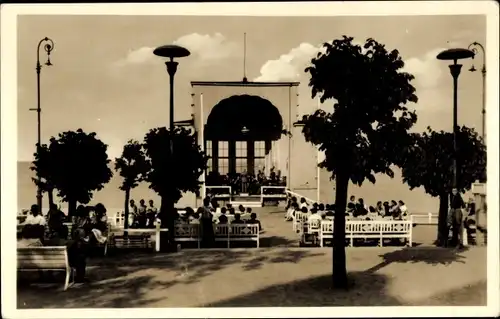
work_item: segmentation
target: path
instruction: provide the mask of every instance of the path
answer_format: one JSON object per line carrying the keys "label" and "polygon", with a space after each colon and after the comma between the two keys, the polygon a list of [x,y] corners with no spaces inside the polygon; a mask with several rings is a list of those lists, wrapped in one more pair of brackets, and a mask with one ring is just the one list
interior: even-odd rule
{"label": "path", "polygon": [[313,306],[366,306],[431,305],[484,305],[486,301],[486,248],[474,248],[460,253],[451,249],[427,248],[360,248],[347,248],[347,264],[350,278],[355,281],[355,287],[348,292],[338,292],[329,290],[331,271],[331,249],[276,248],[216,250],[187,250],[171,255],[159,255],[123,256],[92,261],[89,273],[92,283],[86,286],[70,288],[66,293],[57,288],[21,288],[18,293],[18,306],[22,308],[149,307],[166,307]]}

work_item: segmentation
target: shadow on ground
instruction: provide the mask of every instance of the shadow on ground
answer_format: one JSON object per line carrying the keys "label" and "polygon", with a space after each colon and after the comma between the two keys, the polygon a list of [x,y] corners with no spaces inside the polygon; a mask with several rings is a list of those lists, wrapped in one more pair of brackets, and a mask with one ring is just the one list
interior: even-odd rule
{"label": "shadow on ground", "polygon": [[423,247],[417,249],[406,247],[405,248],[380,255],[383,261],[366,271],[373,273],[393,263],[424,263],[432,265],[447,265],[456,262],[464,263],[465,256],[461,255],[461,253],[469,249],[467,248],[459,250],[451,248]]}
{"label": "shadow on ground", "polygon": [[210,304],[209,307],[317,307],[326,306],[330,307],[341,306],[451,306],[486,306],[486,281],[481,281],[476,284],[454,289],[427,299],[414,302],[407,302],[388,293],[386,287],[390,285],[390,279],[384,275],[367,272],[351,272],[348,277],[353,281],[353,287],[347,291],[331,290],[331,276],[326,275],[269,287],[244,295]]}
{"label": "shadow on ground", "polygon": [[[131,307],[143,307],[168,298],[168,293],[162,291],[177,285],[185,285],[201,282],[203,278],[232,265],[241,264],[242,272],[249,272],[260,269],[264,264],[275,263],[297,263],[306,258],[323,255],[325,252],[310,250],[258,249],[250,249],[236,250],[220,250],[216,249],[189,251],[184,251],[169,255],[164,254],[126,253],[108,257],[95,258],[89,261],[88,272],[90,283],[80,287],[74,286],[65,291],[61,290],[63,279],[58,280],[59,284],[51,287],[35,285],[25,285],[22,281],[18,286],[18,308],[83,308],[87,307],[100,308]],[[163,297],[156,299],[147,298],[146,293],[153,290]],[[162,277],[162,272],[167,275]]]}

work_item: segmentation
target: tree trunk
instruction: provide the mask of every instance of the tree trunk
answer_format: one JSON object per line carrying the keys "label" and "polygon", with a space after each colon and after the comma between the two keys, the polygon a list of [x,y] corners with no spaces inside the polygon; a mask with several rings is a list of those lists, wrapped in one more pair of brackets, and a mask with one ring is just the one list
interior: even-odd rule
{"label": "tree trunk", "polygon": [[77,201],[71,198],[68,198],[68,216],[75,216],[77,204]]}
{"label": "tree trunk", "polygon": [[54,202],[54,197],[53,193],[54,189],[53,188],[49,188],[47,191],[49,203],[49,208],[53,206]]}
{"label": "tree trunk", "polygon": [[175,246],[174,225],[174,218],[173,214],[174,210],[174,203],[171,199],[170,201],[167,196],[161,196],[161,205],[160,210],[161,228],[167,228],[169,232],[160,232],[160,248],[162,252],[173,251]]}
{"label": "tree trunk", "polygon": [[[130,225],[129,224],[129,208],[130,192],[130,188],[127,188],[125,191],[124,213],[124,229],[128,229]],[[125,238],[128,237],[128,232],[126,231],[124,231],[124,236]]]}
{"label": "tree trunk", "polygon": [[348,189],[349,175],[344,172],[336,174],[336,188],[335,213],[333,234],[332,271],[332,282],[333,288],[340,289],[347,289],[348,287],[346,263],[345,244],[345,223],[346,225],[345,212],[347,203]]}
{"label": "tree trunk", "polygon": [[446,193],[439,195],[439,212],[438,217],[437,240],[437,246],[446,247],[448,242],[448,237],[449,233],[447,215],[448,217],[448,195]]}

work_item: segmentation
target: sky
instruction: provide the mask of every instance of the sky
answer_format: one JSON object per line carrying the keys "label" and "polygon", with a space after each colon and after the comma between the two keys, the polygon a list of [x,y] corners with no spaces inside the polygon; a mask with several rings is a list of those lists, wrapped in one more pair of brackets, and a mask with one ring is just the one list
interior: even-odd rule
{"label": "sky", "polygon": [[[96,132],[99,138],[109,145],[108,153],[111,158],[119,156],[123,146],[130,139],[142,139],[149,128],[168,125],[169,80],[162,59],[153,55],[152,50],[157,46],[174,43],[189,48],[191,56],[180,59],[175,81],[175,120],[190,119],[191,90],[190,81],[240,81],[243,77],[243,34],[247,33],[246,50],[246,75],[250,81],[299,81],[299,107],[301,113],[309,113],[316,107],[307,84],[309,79],[304,69],[323,43],[347,35],[360,42],[372,37],[391,50],[397,48],[406,64],[405,70],[415,75],[414,85],[417,89],[418,103],[414,106],[419,118],[414,131],[423,131],[428,125],[437,130],[452,130],[452,79],[446,62],[437,60],[436,56],[441,50],[453,47],[466,47],[475,40],[486,46],[486,20],[484,16],[475,15],[446,16],[318,17],[144,16],[35,16],[18,16],[18,161],[31,161],[36,140],[36,113],[28,110],[36,106],[36,91],[35,54],[38,41],[48,35],[56,44],[51,56],[52,67],[43,66],[41,76],[42,143],[62,131],[81,129]],[[467,72],[473,60],[465,60],[459,83],[459,125],[466,125],[481,130],[481,74]],[[475,58],[476,67],[482,64],[482,56]],[[331,103],[326,102],[322,107],[329,111]],[[42,50],[40,57],[43,63],[46,56]]]}

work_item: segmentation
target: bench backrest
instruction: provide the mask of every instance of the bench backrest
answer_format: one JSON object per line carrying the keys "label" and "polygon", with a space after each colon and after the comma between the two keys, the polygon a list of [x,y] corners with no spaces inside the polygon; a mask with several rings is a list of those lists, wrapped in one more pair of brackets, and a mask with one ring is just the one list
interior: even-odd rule
{"label": "bench backrest", "polygon": [[175,224],[174,229],[174,237],[181,238],[179,237],[190,238],[198,238],[200,233],[200,225],[198,224],[186,224],[178,223],[180,224]]}
{"label": "bench backrest", "polygon": [[308,219],[308,215],[309,217],[308,213],[303,213],[299,211],[296,211],[295,213],[295,217],[296,221],[303,222],[307,221]]}
{"label": "bench backrest", "polygon": [[[411,218],[407,221],[388,221],[384,220],[370,221],[361,221],[357,220],[353,221],[346,221],[346,233],[381,233],[379,232],[388,233],[409,233],[412,227],[412,222]],[[333,234],[333,221],[327,220],[323,220],[321,223],[321,232],[324,234]]]}
{"label": "bench backrest", "polygon": [[252,237],[260,235],[259,234],[259,229],[258,224],[232,224],[234,225],[230,225],[230,237],[247,237],[252,236]]}
{"label": "bench backrest", "polygon": [[17,269],[65,269],[69,267],[67,251],[66,246],[47,246],[45,247],[35,247],[17,248]]}

